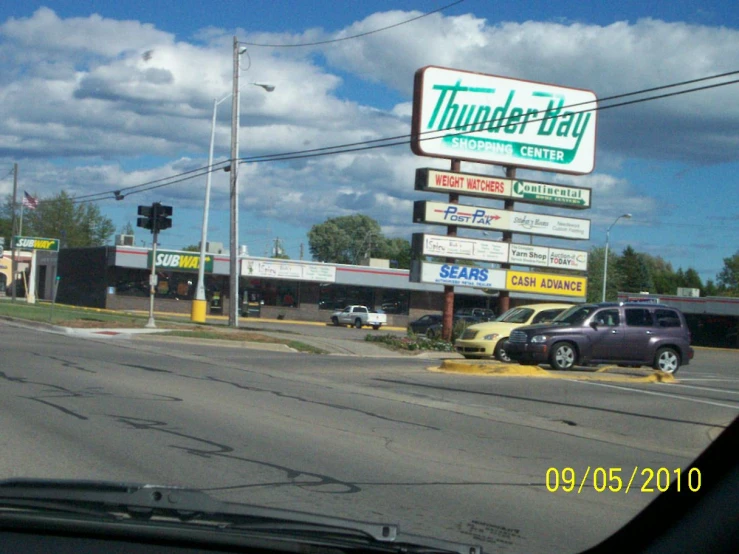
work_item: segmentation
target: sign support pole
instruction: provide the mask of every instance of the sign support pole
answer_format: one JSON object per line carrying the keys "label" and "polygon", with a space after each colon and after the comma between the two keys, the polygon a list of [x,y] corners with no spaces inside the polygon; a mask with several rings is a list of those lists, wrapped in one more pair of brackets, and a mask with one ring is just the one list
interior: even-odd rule
{"label": "sign support pole", "polygon": [[[501,314],[510,309],[510,291],[504,290],[499,293],[499,310]],[[506,167],[506,178],[513,180],[516,178],[516,167]],[[509,231],[503,231],[502,242],[510,244],[512,241],[512,237],[513,233]],[[504,200],[504,209],[507,211],[514,211],[514,200]],[[510,269],[510,263],[501,264],[501,269]]]}
{"label": "sign support pole", "polygon": [[157,223],[155,221],[155,228],[153,233],[152,256],[152,264],[150,278],[150,291],[149,314],[148,322],[145,324],[145,328],[156,328],[154,317],[154,302],[156,287],[156,259],[157,253],[158,231],[156,227]]}
{"label": "sign support pole", "polygon": [[[444,302],[442,314],[442,338],[447,341],[451,341],[453,332],[454,293],[454,285],[444,285]],[[458,159],[451,159],[451,171],[457,172],[461,172],[461,161]],[[457,237],[457,225],[451,225],[447,227],[447,236],[452,237]],[[449,204],[457,204],[459,201],[459,194],[455,193],[449,193]],[[445,262],[449,264],[455,264],[455,258],[446,258]]]}

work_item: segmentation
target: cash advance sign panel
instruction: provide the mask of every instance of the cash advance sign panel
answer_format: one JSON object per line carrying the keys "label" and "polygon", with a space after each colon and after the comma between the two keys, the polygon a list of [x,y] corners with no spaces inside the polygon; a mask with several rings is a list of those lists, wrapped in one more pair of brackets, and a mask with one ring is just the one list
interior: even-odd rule
{"label": "cash advance sign panel", "polygon": [[506,289],[513,291],[580,297],[586,297],[587,282],[587,278],[567,275],[549,274],[512,271],[508,270],[506,278]]}
{"label": "cash advance sign panel", "polygon": [[563,173],[586,174],[594,170],[597,99],[592,91],[560,87],[553,85],[438,67],[430,66],[419,69],[415,75],[411,146],[415,155],[464,160],[484,163],[523,167]]}

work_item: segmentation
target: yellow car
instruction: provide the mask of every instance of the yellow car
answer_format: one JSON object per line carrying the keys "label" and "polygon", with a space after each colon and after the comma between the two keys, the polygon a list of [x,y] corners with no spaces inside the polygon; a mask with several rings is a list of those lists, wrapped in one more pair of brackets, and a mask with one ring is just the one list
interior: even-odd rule
{"label": "yellow car", "polygon": [[493,321],[475,324],[468,327],[459,339],[454,342],[455,349],[466,358],[488,358],[493,357],[497,360],[507,362],[511,361],[505,352],[503,345],[513,329],[526,325],[550,322],[563,311],[573,306],[573,304],[547,303],[520,306],[510,309]]}

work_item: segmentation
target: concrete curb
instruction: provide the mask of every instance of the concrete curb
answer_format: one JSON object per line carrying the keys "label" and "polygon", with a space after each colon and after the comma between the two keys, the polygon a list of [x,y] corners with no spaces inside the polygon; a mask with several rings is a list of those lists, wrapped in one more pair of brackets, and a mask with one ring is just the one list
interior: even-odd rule
{"label": "concrete curb", "polygon": [[0,320],[5,321],[19,327],[38,329],[61,334],[73,334],[73,328],[59,326],[48,323],[38,321],[16,318],[9,316],[0,316]]}
{"label": "concrete curb", "polygon": [[145,340],[153,342],[162,342],[174,344],[181,344],[183,343],[210,346],[229,347],[262,350],[278,352],[282,352],[299,353],[299,351],[281,343],[266,343],[250,341],[240,341],[212,339],[166,336],[154,334],[142,334],[134,336],[136,340]]}
{"label": "concrete curb", "polygon": [[613,374],[608,371],[623,371],[623,368],[608,366],[587,373],[559,372],[544,369],[538,366],[533,366],[514,364],[505,364],[494,362],[487,364],[482,364],[478,362],[466,362],[447,360],[443,360],[440,366],[427,368],[429,371],[465,374],[469,375],[503,377],[526,377],[591,381],[629,383],[673,383],[677,381],[672,375],[656,371],[643,375]]}

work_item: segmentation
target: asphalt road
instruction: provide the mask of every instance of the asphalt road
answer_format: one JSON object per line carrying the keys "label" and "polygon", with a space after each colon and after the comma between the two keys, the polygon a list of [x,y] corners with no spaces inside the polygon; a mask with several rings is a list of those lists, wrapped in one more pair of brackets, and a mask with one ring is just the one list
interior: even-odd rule
{"label": "asphalt road", "polygon": [[[481,544],[489,551],[578,551],[604,538],[646,505],[657,493],[640,492],[650,470],[684,468],[739,412],[739,366],[736,352],[698,350],[694,363],[680,370],[679,383],[640,385],[456,375],[427,371],[434,361],[400,357],[372,358],[295,354],[114,338],[92,340],[25,329],[0,323],[3,344],[0,360],[0,476],[105,479],[185,485],[203,489],[220,498],[374,521],[396,522],[409,532]],[[546,476],[570,466],[579,480],[588,469],[621,467],[624,481],[638,468],[631,492],[598,492],[587,478],[581,492],[548,492]]]}

